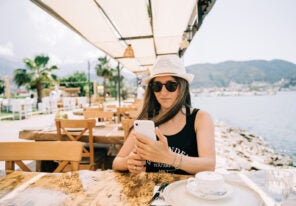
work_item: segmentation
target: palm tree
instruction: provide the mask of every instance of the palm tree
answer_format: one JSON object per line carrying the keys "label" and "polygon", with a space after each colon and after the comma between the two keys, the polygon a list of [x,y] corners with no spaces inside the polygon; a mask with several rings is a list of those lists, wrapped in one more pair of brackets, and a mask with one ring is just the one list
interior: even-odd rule
{"label": "palm tree", "polygon": [[4,88],[5,88],[4,84],[4,80],[0,79],[0,96],[3,92],[4,94]]}
{"label": "palm tree", "polygon": [[26,66],[26,68],[20,68],[15,70],[14,73],[14,81],[18,87],[25,85],[29,87],[31,89],[36,89],[37,93],[37,107],[39,102],[42,102],[42,94],[43,84],[47,83],[51,83],[55,81],[57,76],[51,73],[54,70],[58,69],[58,67],[54,65],[47,68],[47,64],[49,60],[49,58],[50,57],[41,55],[36,57],[32,60],[28,58],[24,58],[24,62]]}
{"label": "palm tree", "polygon": [[95,68],[96,70],[97,76],[100,76],[104,78],[103,80],[103,84],[104,92],[103,91],[104,97],[104,101],[106,97],[105,86],[106,88],[106,80],[111,78],[112,76],[112,68],[109,64],[109,59],[108,61],[107,56],[104,57],[99,57],[98,60],[99,62]]}
{"label": "palm tree", "polygon": [[117,90],[119,89],[118,86],[120,80],[120,85],[123,86],[122,84],[123,76],[118,76],[118,73],[115,69],[112,73],[112,77],[110,79],[111,82],[114,82],[115,98],[116,97],[115,99],[117,100],[118,94],[119,91]]}

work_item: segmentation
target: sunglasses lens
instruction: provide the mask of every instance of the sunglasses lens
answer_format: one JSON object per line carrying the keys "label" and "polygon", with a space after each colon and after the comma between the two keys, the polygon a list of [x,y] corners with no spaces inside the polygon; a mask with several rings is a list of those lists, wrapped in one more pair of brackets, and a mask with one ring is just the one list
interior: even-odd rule
{"label": "sunglasses lens", "polygon": [[162,88],[162,83],[158,82],[153,82],[151,85],[151,89],[155,92],[160,92]]}
{"label": "sunglasses lens", "polygon": [[172,92],[176,91],[178,84],[177,82],[168,81],[167,83],[163,84],[160,82],[152,82],[150,85],[150,86],[154,93],[155,92],[160,92],[162,90],[162,86],[165,85],[166,89],[170,92]]}
{"label": "sunglasses lens", "polygon": [[166,89],[170,92],[172,92],[176,91],[178,84],[179,83],[175,82],[168,81],[165,85]]}

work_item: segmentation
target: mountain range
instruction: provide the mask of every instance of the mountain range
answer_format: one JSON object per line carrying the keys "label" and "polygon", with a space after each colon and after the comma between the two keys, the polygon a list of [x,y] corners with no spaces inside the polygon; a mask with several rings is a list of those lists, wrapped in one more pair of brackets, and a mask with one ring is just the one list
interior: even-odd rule
{"label": "mountain range", "polygon": [[[271,61],[261,60],[239,61],[227,61],[213,64],[209,63],[205,64],[196,64],[187,66],[187,72],[195,75],[193,82],[191,84],[191,88],[212,87],[227,87],[231,81],[240,84],[248,84],[256,81],[259,82],[274,83],[284,79],[289,80],[296,79],[296,64],[283,60],[276,59]],[[12,76],[13,72],[16,68],[20,68],[24,67],[24,63],[9,59],[0,56],[0,79],[4,79],[4,75]],[[63,77],[74,73],[75,71],[88,72],[87,63],[80,63],[82,64],[64,65],[59,67],[58,74],[59,77]],[[96,78],[95,70],[90,68],[91,80]]]}
{"label": "mountain range", "polygon": [[283,79],[288,80],[296,79],[296,64],[283,60],[276,59],[271,61],[261,60],[239,61],[227,61],[215,64],[197,64],[186,67],[188,73],[191,73],[195,75],[193,82],[191,84],[191,88],[210,87],[227,87],[230,82],[235,82],[239,84],[249,84],[253,82],[264,82],[272,84],[279,81]]}

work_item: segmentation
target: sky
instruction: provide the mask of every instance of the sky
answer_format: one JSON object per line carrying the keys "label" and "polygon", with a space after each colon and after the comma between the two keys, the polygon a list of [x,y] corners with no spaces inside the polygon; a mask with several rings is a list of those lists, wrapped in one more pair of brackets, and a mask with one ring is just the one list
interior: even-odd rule
{"label": "sky", "polygon": [[192,43],[185,56],[185,63],[189,64],[198,63],[216,63],[231,60],[240,61],[258,59],[270,60],[275,59],[281,59],[296,63],[296,11],[295,13],[296,4],[296,0],[217,0],[211,11],[206,17],[200,29],[195,36]]}
{"label": "sky", "polygon": [[[206,17],[200,29],[196,34],[185,54],[184,59],[185,66],[198,63],[217,63],[229,60],[241,61],[246,60],[261,59],[266,60],[281,59],[296,63],[296,11],[296,0],[217,0],[211,11]],[[35,56],[41,54],[45,54],[49,56],[52,64],[83,63],[103,55],[103,53],[41,9],[29,0],[0,0],[0,55],[9,58],[20,61],[25,57],[33,58]]]}

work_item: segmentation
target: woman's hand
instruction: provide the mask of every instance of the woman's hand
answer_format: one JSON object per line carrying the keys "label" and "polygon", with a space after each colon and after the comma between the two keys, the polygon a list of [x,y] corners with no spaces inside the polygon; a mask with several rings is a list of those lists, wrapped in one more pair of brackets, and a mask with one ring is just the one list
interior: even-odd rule
{"label": "woman's hand", "polygon": [[141,173],[142,171],[146,171],[146,166],[145,168],[146,161],[142,159],[135,149],[128,155],[127,160],[127,166],[128,170],[132,173]]}
{"label": "woman's hand", "polygon": [[147,138],[135,132],[134,134],[136,138],[136,150],[142,159],[149,160],[149,161],[167,163],[169,154],[171,152],[169,149],[167,139],[161,132],[157,126],[155,129],[156,134],[159,139],[159,141],[155,141]]}

